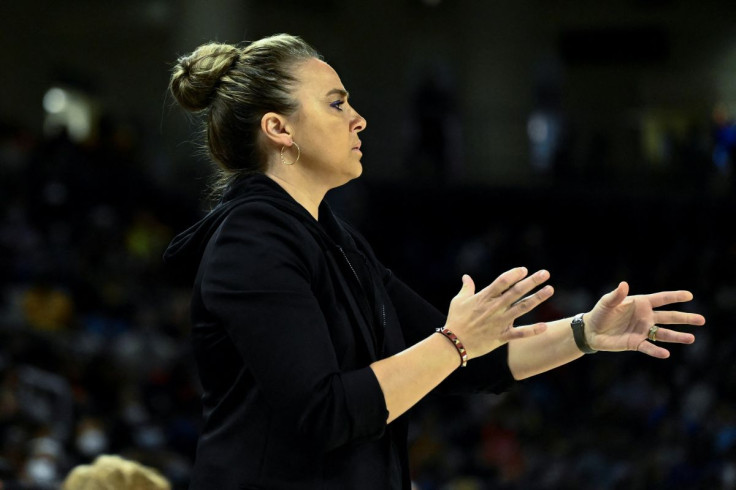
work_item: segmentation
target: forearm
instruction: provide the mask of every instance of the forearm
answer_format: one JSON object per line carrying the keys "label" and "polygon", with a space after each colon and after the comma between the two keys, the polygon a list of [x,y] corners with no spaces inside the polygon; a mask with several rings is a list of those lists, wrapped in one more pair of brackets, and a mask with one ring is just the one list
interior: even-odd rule
{"label": "forearm", "polygon": [[510,341],[508,347],[508,362],[510,371],[516,380],[524,379],[558,367],[579,358],[583,355],[576,345],[570,323],[571,319],[567,318],[547,323],[548,329],[540,335]]}
{"label": "forearm", "polygon": [[457,350],[450,341],[439,333],[435,333],[407,349],[391,357],[375,362],[371,366],[377,378],[384,395],[387,409],[389,413],[387,423],[391,422],[408,410],[438,385],[460,365],[460,358]]}

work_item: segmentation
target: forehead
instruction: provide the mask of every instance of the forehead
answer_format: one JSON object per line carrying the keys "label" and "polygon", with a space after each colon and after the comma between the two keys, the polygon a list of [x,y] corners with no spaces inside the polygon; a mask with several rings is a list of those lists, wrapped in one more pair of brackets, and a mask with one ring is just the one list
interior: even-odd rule
{"label": "forehead", "polygon": [[297,92],[307,93],[324,96],[329,90],[336,89],[344,89],[341,81],[336,71],[330,65],[325,62],[312,57],[298,66],[295,70],[295,74],[299,82]]}

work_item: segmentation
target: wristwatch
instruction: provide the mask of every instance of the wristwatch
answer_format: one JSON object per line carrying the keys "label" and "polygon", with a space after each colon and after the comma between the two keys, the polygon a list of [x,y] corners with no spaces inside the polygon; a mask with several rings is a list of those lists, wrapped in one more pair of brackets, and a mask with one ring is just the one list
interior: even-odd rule
{"label": "wristwatch", "polygon": [[593,354],[597,352],[597,350],[592,349],[588,343],[585,336],[584,328],[585,324],[583,319],[584,313],[579,313],[572,318],[571,325],[574,339],[577,346],[583,353],[588,354]]}

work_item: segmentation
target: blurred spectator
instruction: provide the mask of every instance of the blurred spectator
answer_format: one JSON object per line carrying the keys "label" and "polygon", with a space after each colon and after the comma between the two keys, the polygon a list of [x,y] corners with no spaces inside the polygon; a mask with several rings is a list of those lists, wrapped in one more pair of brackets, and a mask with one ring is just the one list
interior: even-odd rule
{"label": "blurred spectator", "polygon": [[713,162],[718,171],[723,174],[727,174],[734,171],[733,167],[736,162],[736,122],[730,114],[727,108],[722,104],[718,104],[714,109],[713,113],[714,135]]}
{"label": "blurred spectator", "polygon": [[53,488],[57,486],[60,479],[60,468],[62,464],[63,453],[60,442],[47,435],[42,435],[29,441],[30,448],[29,455],[25,463],[22,474],[21,480],[30,487]]}
{"label": "blurred spectator", "polygon": [[414,181],[425,179],[437,185],[444,185],[457,181],[462,175],[462,135],[457,102],[455,97],[456,89],[450,76],[451,70],[445,65],[439,63],[426,69],[418,85],[415,89],[411,109],[410,135],[406,147],[406,165]]}
{"label": "blurred spectator", "polygon": [[24,292],[23,299],[23,308],[26,321],[30,327],[42,330],[62,330],[71,326],[74,312],[73,299],[63,290],[44,283],[37,283]]}

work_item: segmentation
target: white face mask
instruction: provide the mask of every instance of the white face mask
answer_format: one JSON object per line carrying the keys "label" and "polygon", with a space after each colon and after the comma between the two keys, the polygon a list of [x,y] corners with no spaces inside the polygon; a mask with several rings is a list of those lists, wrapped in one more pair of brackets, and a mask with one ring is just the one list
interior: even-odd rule
{"label": "white face mask", "polygon": [[27,461],[25,471],[31,483],[44,484],[54,483],[57,478],[57,471],[55,463],[47,457],[33,457]]}
{"label": "white face mask", "polygon": [[105,434],[102,430],[91,428],[93,429],[86,429],[76,438],[76,446],[80,453],[88,457],[96,456],[103,453],[107,448],[108,442]]}

